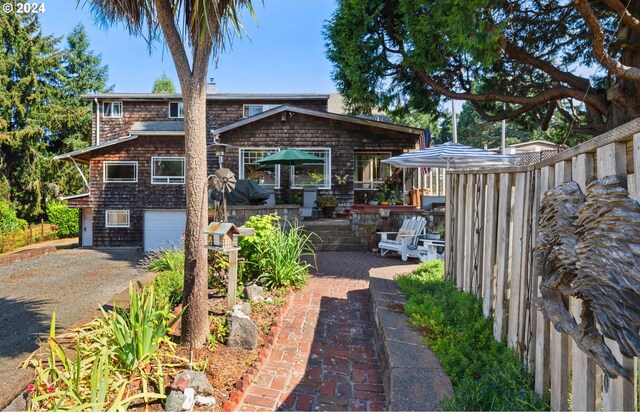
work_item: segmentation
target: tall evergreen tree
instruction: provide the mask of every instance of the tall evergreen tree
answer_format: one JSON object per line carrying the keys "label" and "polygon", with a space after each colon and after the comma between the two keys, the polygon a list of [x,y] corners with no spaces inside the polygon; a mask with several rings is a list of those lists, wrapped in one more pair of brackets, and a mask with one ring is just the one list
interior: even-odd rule
{"label": "tall evergreen tree", "polygon": [[176,93],[175,87],[171,79],[167,76],[166,72],[163,72],[162,75],[155,79],[152,91],[152,93]]}

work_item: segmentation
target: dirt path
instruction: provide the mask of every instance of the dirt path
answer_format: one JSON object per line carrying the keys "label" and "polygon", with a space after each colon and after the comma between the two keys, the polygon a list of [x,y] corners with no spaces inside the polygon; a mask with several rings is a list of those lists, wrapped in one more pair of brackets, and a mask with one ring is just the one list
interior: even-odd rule
{"label": "dirt path", "polygon": [[318,257],[318,271],[301,291],[294,294],[277,336],[274,347],[252,384],[248,387],[238,408],[240,411],[267,410],[383,410],[386,400],[382,383],[381,366],[374,349],[373,333],[368,298],[369,270],[396,270],[401,261],[395,258],[385,258],[364,252],[319,252]]}

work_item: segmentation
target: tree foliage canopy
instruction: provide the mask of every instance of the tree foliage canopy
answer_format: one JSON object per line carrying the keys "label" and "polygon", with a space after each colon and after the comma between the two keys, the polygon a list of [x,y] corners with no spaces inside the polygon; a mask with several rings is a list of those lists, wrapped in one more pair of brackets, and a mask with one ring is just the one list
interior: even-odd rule
{"label": "tree foliage canopy", "polygon": [[107,67],[100,64],[100,58],[90,51],[86,34],[82,26],[75,27],[68,37],[66,48],[61,48],[59,38],[43,34],[36,15],[19,13],[0,13],[0,181],[10,186],[10,197],[20,217],[31,220],[38,218],[44,213],[44,200],[47,193],[52,197],[59,193],[74,193],[82,184],[77,172],[72,165],[52,162],[52,155],[88,146],[91,138],[91,113],[89,103],[81,99],[81,95],[90,92],[106,91]]}
{"label": "tree foliage canopy", "polygon": [[175,87],[172,81],[164,71],[162,75],[155,79],[152,91],[152,93],[176,93]]}
{"label": "tree foliage canopy", "polygon": [[573,124],[573,129],[594,134],[610,129],[640,115],[640,53],[640,0],[630,0],[627,7],[619,0],[588,1],[448,0],[340,0],[337,10],[325,27],[328,57],[334,64],[333,78],[349,106],[356,111],[366,111],[375,106],[400,111],[410,108],[425,112],[434,112],[443,98],[466,99],[485,120],[494,121],[525,115],[544,130],[548,128],[554,114]]}

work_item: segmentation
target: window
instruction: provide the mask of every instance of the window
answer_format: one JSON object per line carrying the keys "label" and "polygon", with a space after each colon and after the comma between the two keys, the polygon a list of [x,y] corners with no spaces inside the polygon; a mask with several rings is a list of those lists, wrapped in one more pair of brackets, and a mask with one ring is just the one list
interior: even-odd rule
{"label": "window", "polygon": [[391,176],[391,165],[380,162],[383,160],[390,157],[392,153],[384,152],[364,152],[360,153],[355,153],[355,173],[354,178],[355,190],[364,189],[368,190],[373,189],[377,189],[382,184],[385,177]]}
{"label": "window", "polygon": [[130,225],[130,215],[129,210],[106,210],[106,227],[111,228],[128,228]]}
{"label": "window", "polygon": [[123,106],[122,102],[104,102],[103,105],[103,116],[106,117],[122,117],[123,110]]}
{"label": "window", "polygon": [[243,117],[247,118],[248,117],[264,112],[279,106],[281,106],[277,104],[270,104],[266,105],[244,105],[243,108]]}
{"label": "window", "polygon": [[129,162],[123,161],[106,161],[104,164],[104,169],[103,182],[137,182],[138,172],[138,164],[134,161]]}
{"label": "window", "polygon": [[331,189],[331,163],[330,148],[301,148],[299,149],[321,158],[325,159],[325,163],[313,163],[297,165],[292,167],[292,188],[302,188],[305,186],[313,186],[325,189]]}
{"label": "window", "polygon": [[239,179],[251,179],[263,187],[278,189],[280,185],[280,165],[272,165],[262,166],[255,161],[277,152],[280,149],[274,148],[239,148]]}
{"label": "window", "polygon": [[184,118],[184,109],[183,102],[170,102],[169,105],[169,118]]}
{"label": "window", "polygon": [[152,184],[185,184],[185,157],[152,157]]}

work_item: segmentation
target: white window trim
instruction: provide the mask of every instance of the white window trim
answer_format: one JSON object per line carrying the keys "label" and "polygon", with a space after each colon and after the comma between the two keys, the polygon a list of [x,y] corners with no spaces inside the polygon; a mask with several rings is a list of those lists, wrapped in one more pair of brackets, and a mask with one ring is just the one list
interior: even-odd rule
{"label": "white window trim", "polygon": [[[138,161],[103,161],[103,183],[138,183]],[[134,165],[135,175],[134,180],[127,181],[113,180],[107,180],[107,175],[106,171],[108,165]]]}
{"label": "white window trim", "polygon": [[[186,178],[186,161],[185,156],[155,156],[151,158],[151,185],[184,185]],[[178,177],[172,176],[156,176],[154,169],[154,163],[157,159],[168,160],[183,160],[183,171],[182,182],[169,182],[169,179]],[[157,178],[165,178],[168,180],[164,182],[159,182],[153,181]]]}
{"label": "white window trim", "polygon": [[[299,147],[296,149],[309,152],[310,151],[317,151],[324,150],[328,151],[327,156],[325,160],[324,167],[325,177],[328,177],[328,185],[317,186],[318,189],[326,190],[330,190],[332,186],[332,176],[331,172],[332,160],[332,153],[331,148],[327,147]],[[292,179],[292,189],[302,189],[306,186],[299,185],[295,185],[295,182],[293,182],[295,174],[294,172],[296,166],[291,166],[290,173],[290,179]]]}
{"label": "white window trim", "polygon": [[[130,211],[128,210],[114,209],[109,209],[105,211],[105,226],[108,228],[129,228],[130,226]],[[125,212],[127,217],[127,221],[126,225],[109,224],[109,213],[112,212]]]}
{"label": "white window trim", "polygon": [[[184,105],[182,101],[177,102],[173,101],[175,102],[169,102],[168,107],[168,117],[172,119],[183,119],[184,117]],[[171,116],[171,104],[175,104],[176,102],[178,105],[178,116]],[[182,104],[182,116],[180,116],[180,107]]]}
{"label": "white window trim", "polygon": [[[103,102],[102,107],[102,116],[108,118],[122,118],[124,110],[123,109],[123,102],[121,101],[109,101],[107,102]],[[120,114],[116,116],[113,115],[113,111],[113,107],[112,106],[111,112],[112,114],[108,115],[105,114],[105,105],[109,105],[113,106],[113,104],[117,104],[115,103],[120,104]]]}
{"label": "white window trim", "polygon": [[245,108],[250,106],[251,107],[261,107],[263,108],[262,112],[270,110],[274,108],[283,105],[281,104],[243,104],[242,110],[242,114],[243,118],[247,118],[252,116],[245,116]]}
{"label": "white window trim", "polygon": [[[245,179],[244,172],[244,164],[245,166],[244,157],[244,151],[249,150],[257,150],[266,151],[270,150],[279,151],[282,149],[275,147],[242,147],[238,149],[239,163],[239,179]],[[275,165],[276,180],[275,184],[274,189],[281,189],[280,183],[280,179],[281,175],[280,171],[281,165]]]}
{"label": "white window trim", "polygon": [[[354,178],[354,190],[366,190],[364,191],[376,190],[379,188],[374,185],[380,185],[384,183],[384,180],[376,181],[359,181],[355,180],[355,175]],[[357,171],[357,164],[355,160],[356,155],[363,154],[375,154],[379,155],[386,154],[390,157],[392,156],[392,152],[372,151],[359,151],[354,153],[354,175]],[[363,184],[371,184],[372,188],[365,188],[359,187]]]}

